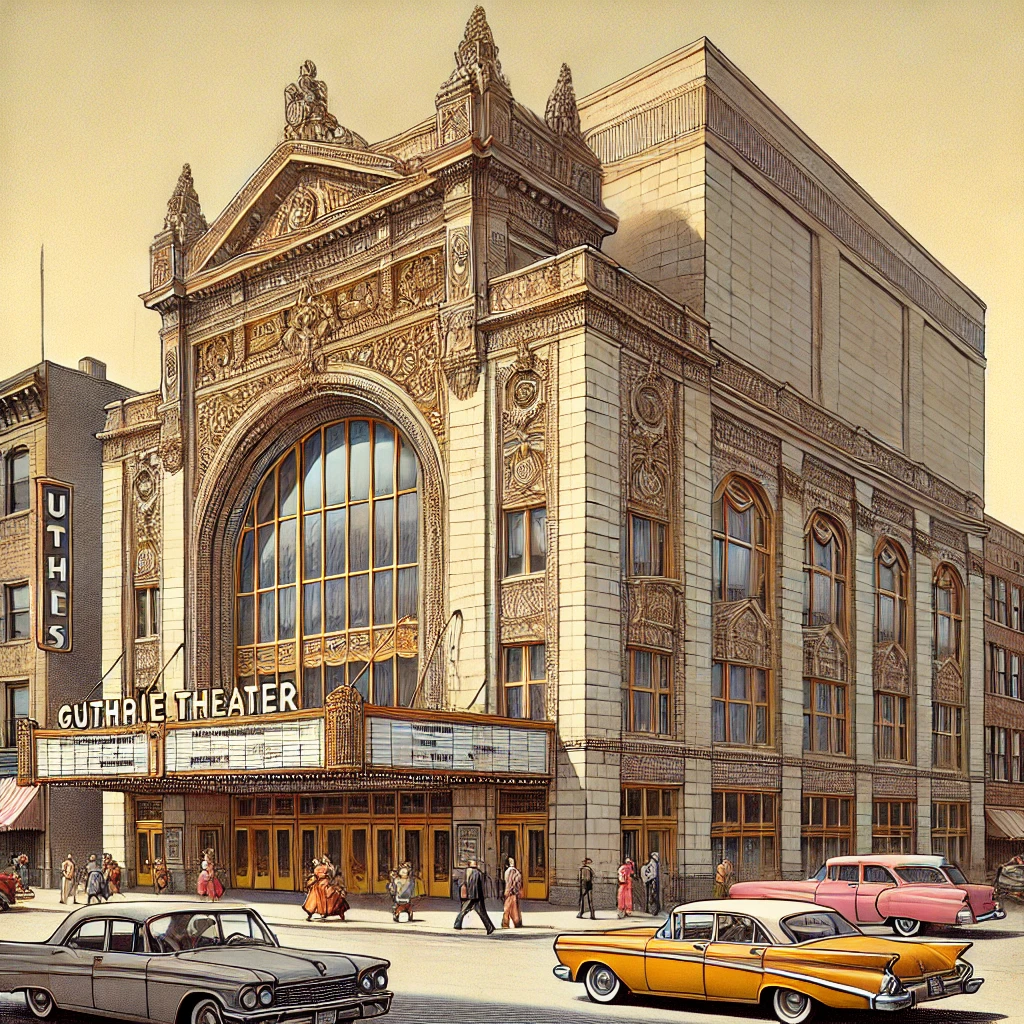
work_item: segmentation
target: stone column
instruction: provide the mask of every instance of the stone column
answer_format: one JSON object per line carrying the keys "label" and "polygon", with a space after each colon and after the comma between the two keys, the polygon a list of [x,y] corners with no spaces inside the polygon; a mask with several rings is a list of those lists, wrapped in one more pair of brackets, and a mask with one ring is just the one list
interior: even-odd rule
{"label": "stone column", "polygon": [[986,824],[984,804],[984,650],[985,646],[984,625],[984,562],[982,538],[970,533],[969,538],[969,571],[965,596],[964,637],[965,663],[965,732],[967,772],[971,779],[970,824],[970,852],[972,877],[983,878],[985,870],[985,846]]}
{"label": "stone column", "polygon": [[[929,771],[932,767],[932,585],[933,569],[929,550],[915,550],[912,554],[910,577],[910,631],[915,640],[911,659],[916,685],[915,725],[916,729],[916,761],[919,771]],[[918,779],[917,853],[931,853],[931,779],[920,775]],[[925,512],[914,509],[915,538],[919,535],[927,536],[930,528],[930,518]]]}
{"label": "stone column", "polygon": [[862,770],[874,763],[874,685],[873,670],[875,631],[875,542],[871,509],[874,488],[862,482],[855,481],[855,533],[851,547],[849,604],[851,629],[850,701],[854,726],[852,749],[858,768],[856,791],[854,851],[864,853],[871,852],[873,799],[872,778],[869,772]]}

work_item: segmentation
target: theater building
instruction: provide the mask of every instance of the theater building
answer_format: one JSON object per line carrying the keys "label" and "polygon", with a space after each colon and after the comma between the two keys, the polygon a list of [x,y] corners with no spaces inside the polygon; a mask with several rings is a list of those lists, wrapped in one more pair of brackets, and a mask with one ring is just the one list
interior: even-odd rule
{"label": "theater building", "polygon": [[238,887],[295,889],[318,853],[339,862],[353,891],[382,891],[392,865],[411,860],[424,891],[444,896],[470,856],[494,875],[512,852],[525,870],[528,896],[571,902],[580,859],[592,857],[606,899],[620,858],[661,851],[668,885],[697,894],[708,888],[716,859],[729,855],[741,876],[798,876],[829,853],[872,849],[943,850],[970,867],[983,859],[983,672],[983,306],[705,39],[579,101],[564,66],[541,118],[516,102],[482,10],[475,9],[428,118],[372,146],[337,120],[311,62],[286,91],[284,140],[209,225],[186,166],[151,251],[151,287],[142,299],[163,316],[160,390],[111,405],[104,431],[104,662],[130,651],[95,706],[63,709],[63,722],[34,732],[21,760],[23,778],[55,787],[84,779],[103,789],[106,840],[145,885],[156,856],[166,857],[178,888],[194,884],[201,849],[212,847]]}

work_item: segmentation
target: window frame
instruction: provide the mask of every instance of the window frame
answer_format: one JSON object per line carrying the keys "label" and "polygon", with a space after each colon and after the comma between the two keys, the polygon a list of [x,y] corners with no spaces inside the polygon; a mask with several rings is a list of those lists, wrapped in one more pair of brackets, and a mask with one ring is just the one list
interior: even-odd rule
{"label": "window frame", "polygon": [[[19,445],[5,455],[3,463],[3,507],[2,512],[4,516],[12,516],[28,512],[31,508],[31,452],[27,446]],[[24,504],[15,508],[17,499],[16,490],[19,484],[24,484]],[[15,476],[15,467],[23,458],[25,465],[25,473],[23,481]]]}
{"label": "window frame", "polygon": [[[970,851],[970,804],[962,801],[931,801],[931,847],[933,855],[943,855],[950,863],[959,865],[968,859]],[[951,825],[953,807],[959,824]],[[944,815],[946,824],[938,824]]]}
{"label": "window frame", "polygon": [[[27,580],[8,583],[3,585],[2,629],[0,629],[0,642],[6,643],[27,642],[32,639],[32,594]],[[14,636],[14,618],[23,616],[26,624],[25,631],[20,635]],[[14,608],[14,601],[15,593],[25,592],[25,607]]]}
{"label": "window frame", "polygon": [[[916,815],[916,801],[897,799],[875,799],[872,803],[872,853],[906,855],[915,853],[917,840]],[[899,820],[895,825],[892,821],[892,807],[900,807]],[[881,821],[880,808],[886,808],[885,823]]]}
{"label": "window frame", "polygon": [[[803,752],[845,757],[851,756],[850,745],[850,705],[848,684],[831,680],[823,680],[811,677],[803,680],[804,707],[803,716],[804,727]],[[818,744],[817,722],[824,718],[828,723],[828,744],[823,750]],[[817,708],[817,698],[821,687],[825,687],[829,695],[829,709],[822,711]],[[842,696],[843,711],[839,713],[836,709],[839,696]]]}
{"label": "window frame", "polygon": [[[136,586],[135,591],[134,613],[135,623],[135,640],[141,640],[150,639],[159,635],[160,631],[161,598],[159,585],[152,584]],[[143,614],[140,618],[140,599],[144,602]]]}
{"label": "window frame", "polygon": [[[648,735],[669,736],[674,733],[673,710],[672,657],[666,652],[644,647],[629,645],[627,649],[626,685],[623,694],[623,728],[624,732]],[[639,694],[650,696],[650,714],[652,729],[637,728],[636,702],[634,697]],[[650,655],[650,686],[637,686],[637,665],[638,655]],[[656,667],[660,664],[663,669],[660,673]]]}
{"label": "window frame", "polygon": [[[544,642],[526,642],[501,645],[501,659],[502,703],[503,713],[508,717],[522,720],[547,721],[547,675],[546,646]],[[520,651],[521,679],[511,682],[508,677],[509,653],[513,651]],[[508,690],[516,688],[520,689],[520,704],[523,714],[515,715],[510,708]],[[541,649],[541,659],[544,669],[543,677],[538,678],[532,677],[533,663],[533,650]],[[533,691],[536,686],[541,689],[539,717],[535,712]]]}
{"label": "window frame", "polygon": [[988,780],[998,782],[1006,782],[1011,781],[1010,755],[1012,740],[1012,730],[999,726],[985,726],[985,775]]}
{"label": "window frame", "polygon": [[[680,801],[678,787],[666,786],[622,785],[620,791],[619,825],[620,831],[620,851],[624,858],[627,852],[626,832],[635,833],[637,848],[633,859],[638,869],[651,851],[650,837],[652,833],[658,833],[661,870],[663,874],[672,872],[675,861]],[[631,813],[629,793],[638,793],[639,814]],[[668,832],[667,847],[660,845]]]}
{"label": "window frame", "polygon": [[[818,628],[833,625],[844,637],[848,635],[848,607],[849,590],[847,545],[845,531],[834,519],[820,512],[815,512],[809,520],[805,534],[803,624],[805,628]],[[819,588],[827,585],[829,597],[829,617],[819,622],[814,619],[815,596]],[[816,565],[815,543],[823,548],[831,548],[831,569]],[[827,531],[827,543],[822,543],[822,534]],[[819,577],[828,583],[818,581]]]}
{"label": "window frame", "polygon": [[[770,670],[756,666],[720,661],[712,661],[712,744],[753,747],[769,747],[773,745],[772,694]],[[732,737],[732,706],[745,705],[748,709],[748,740],[737,740]],[[731,697],[733,668],[747,672],[746,687],[749,698]],[[722,707],[725,739],[716,739],[716,707],[719,703]],[[764,740],[757,740],[759,717],[764,721]],[[721,695],[715,695],[715,684],[716,668],[719,672]],[[759,699],[757,688],[763,680],[764,700]],[[763,716],[758,715],[763,708]]]}
{"label": "window frame", "polygon": [[[910,726],[911,707],[908,695],[885,690],[874,690],[874,739],[876,759],[904,763],[911,763]],[[882,704],[887,699],[891,701],[894,713],[891,723],[882,716]],[[891,756],[884,752],[886,747],[885,730],[892,730],[892,749],[897,752]],[[902,705],[903,721],[899,721],[899,709]],[[902,748],[903,754],[898,756]]]}
{"label": "window frame", "polygon": [[[855,838],[854,829],[855,819],[854,798],[850,796],[839,796],[820,793],[806,792],[802,794],[801,835],[801,854],[805,877],[809,877],[832,857],[849,855],[854,849]],[[812,855],[809,847],[812,842],[820,843],[821,853]],[[835,824],[829,824],[829,811],[832,804],[836,807]],[[820,801],[820,821],[815,822],[815,801]],[[842,825],[844,805],[846,813],[846,824]],[[830,852],[829,842],[833,843],[833,852]],[[817,863],[811,863],[812,857]]]}
{"label": "window frame", "polygon": [[[521,507],[504,509],[502,513],[502,558],[501,562],[503,579],[542,574],[546,571],[548,547],[547,526],[547,507],[545,503]],[[510,571],[510,531],[511,519],[516,516],[523,516],[523,550],[520,556],[522,560],[522,569],[517,572]],[[544,550],[541,556],[543,560],[539,568],[533,568],[534,552],[532,543],[534,520],[537,513],[543,513],[544,524],[540,534],[544,537]]]}
{"label": "window frame", "polygon": [[[932,767],[962,771],[964,766],[964,709],[962,705],[933,701],[932,742]],[[945,712],[949,712],[948,728],[939,728],[945,724],[940,720]],[[940,751],[943,744],[948,744],[949,749],[948,755]]]}
{"label": "window frame", "polygon": [[[894,643],[906,652],[909,633],[909,608],[908,604],[909,582],[909,564],[901,546],[889,538],[885,538],[879,544],[876,550],[874,561],[874,588],[875,592],[874,609],[875,618],[874,627],[875,644]],[[882,616],[881,612],[883,599],[893,601],[893,636],[883,636],[881,630]],[[898,572],[894,590],[882,589],[881,576],[883,566]],[[892,555],[892,565],[886,564],[886,555]]]}
{"label": "window frame", "polygon": [[[743,881],[743,840],[748,837],[761,839],[759,870],[765,872],[764,839],[772,839],[772,864],[767,866],[769,876],[778,877],[780,850],[779,811],[780,794],[774,791],[767,792],[735,789],[712,789],[711,837],[713,862],[728,855],[727,840],[736,839],[737,857],[732,861],[736,878]],[[747,797],[759,797],[760,817],[757,822],[747,817]],[[727,818],[730,794],[737,798],[737,817],[735,821]],[[768,800],[772,809],[773,821],[764,821],[764,811]],[[721,818],[717,816],[721,807]],[[748,877],[765,877],[761,875]]]}
{"label": "window frame", "polygon": [[[764,611],[770,607],[773,599],[773,523],[768,504],[762,489],[754,482],[738,475],[731,475],[719,486],[712,508],[712,603],[756,600]],[[732,597],[729,593],[729,575],[730,549],[734,546],[748,550],[750,562],[747,574],[747,593],[741,597]],[[729,508],[741,516],[752,510],[750,541],[745,541],[732,535],[729,528]]]}
{"label": "window frame", "polygon": [[[942,661],[953,658],[958,665],[962,660],[963,612],[963,584],[956,570],[947,563],[942,563],[936,572],[933,581],[932,618],[932,639],[933,657],[937,660]],[[944,651],[940,649],[940,626],[943,619],[949,619],[949,634],[952,639],[952,651]],[[940,593],[949,591],[951,605],[949,610],[940,609],[939,604]]]}
{"label": "window frame", "polygon": [[[672,557],[671,532],[668,520],[662,520],[640,512],[629,511],[627,527],[628,546],[627,551],[627,575],[632,578],[669,578],[672,573]],[[639,570],[636,555],[636,542],[635,527],[638,522],[649,524],[651,530],[650,545],[651,556],[650,560],[651,568],[655,568],[654,551],[660,546],[660,572],[644,572]],[[654,539],[656,527],[662,531],[660,543],[656,544]]]}

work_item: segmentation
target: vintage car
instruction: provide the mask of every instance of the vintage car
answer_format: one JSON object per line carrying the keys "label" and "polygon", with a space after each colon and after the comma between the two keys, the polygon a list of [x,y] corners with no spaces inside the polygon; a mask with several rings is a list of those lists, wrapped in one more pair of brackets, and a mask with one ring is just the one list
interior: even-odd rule
{"label": "vintage car", "polygon": [[972,943],[910,941],[865,935],[834,911],[808,902],[728,899],[693,902],[676,907],[660,928],[640,927],[558,936],[554,947],[559,963],[553,971],[560,980],[582,982],[591,1001],[608,1004],[627,992],[701,1000],[770,1005],[780,1023],[805,1024],[822,1007],[884,1011],[902,1010],[928,1000],[977,991],[984,980],[973,976],[973,966],[960,958]]}
{"label": "vintage car", "polygon": [[44,1019],[60,1008],[93,1014],[108,1019],[190,1024],[331,1024],[388,1014],[391,1003],[386,960],[342,953],[284,948],[257,912],[240,904],[142,901],[88,906],[70,913],[46,942],[0,942],[0,992],[24,992],[30,1013]]}
{"label": "vintage car", "polygon": [[939,856],[911,855],[863,855],[830,858],[812,879],[791,881],[751,881],[734,883],[729,892],[730,897],[745,899],[760,898],[808,900],[836,910],[850,921],[865,924],[888,923],[900,937],[914,937],[927,925],[968,926],[1005,917],[1005,912],[995,899],[992,886],[970,884],[959,868]]}

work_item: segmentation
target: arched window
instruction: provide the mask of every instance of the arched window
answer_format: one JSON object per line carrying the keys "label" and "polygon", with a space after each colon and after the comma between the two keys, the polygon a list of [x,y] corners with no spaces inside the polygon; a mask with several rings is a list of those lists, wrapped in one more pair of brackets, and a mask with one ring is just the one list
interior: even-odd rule
{"label": "arched window", "polygon": [[881,643],[893,642],[905,649],[907,636],[907,583],[908,575],[906,561],[901,551],[894,543],[887,541],[882,546],[876,558],[876,642]]}
{"label": "arched window", "polygon": [[769,528],[763,503],[758,499],[753,488],[742,480],[733,477],[726,485],[713,507],[713,599],[717,601],[736,601],[754,598],[765,608],[767,599],[767,580],[769,573]]}
{"label": "arched window", "polygon": [[303,707],[322,706],[324,695],[344,683],[356,687],[369,703],[411,705],[417,682],[416,631],[418,617],[420,508],[418,463],[412,448],[391,425],[376,420],[355,418],[321,427],[283,454],[258,483],[245,515],[237,560],[236,671],[240,684],[286,679],[298,685]]}
{"label": "arched window", "polygon": [[933,584],[933,643],[934,657],[941,661],[950,658],[960,661],[962,624],[962,588],[959,576],[951,566],[945,564],[940,566]]}
{"label": "arched window", "polygon": [[9,453],[4,461],[4,475],[6,483],[5,492],[5,514],[11,514],[29,509],[30,481],[30,468],[29,451],[25,448],[18,448]]}
{"label": "arched window", "polygon": [[847,627],[846,543],[841,528],[830,519],[820,514],[815,514],[810,522],[806,538],[804,602],[803,621],[805,626],[818,627],[833,624],[845,635]]}

